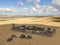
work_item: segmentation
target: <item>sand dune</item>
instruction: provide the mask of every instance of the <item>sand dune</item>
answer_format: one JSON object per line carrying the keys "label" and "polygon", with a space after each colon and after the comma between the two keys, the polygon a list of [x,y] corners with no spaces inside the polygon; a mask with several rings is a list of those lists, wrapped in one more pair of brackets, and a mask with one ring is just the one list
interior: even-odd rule
{"label": "sand dune", "polygon": [[[21,18],[4,18],[0,19],[0,20],[4,20],[2,21],[0,21],[0,25],[7,24],[16,23],[14,24],[37,24],[48,25],[53,26],[60,27],[60,24],[59,26],[60,22],[52,22],[52,18],[50,17],[43,17],[41,18],[37,17],[39,18],[35,17],[31,17],[27,18],[29,17],[25,18],[27,17],[23,17]],[[28,22],[29,23],[27,23],[27,22]]]}

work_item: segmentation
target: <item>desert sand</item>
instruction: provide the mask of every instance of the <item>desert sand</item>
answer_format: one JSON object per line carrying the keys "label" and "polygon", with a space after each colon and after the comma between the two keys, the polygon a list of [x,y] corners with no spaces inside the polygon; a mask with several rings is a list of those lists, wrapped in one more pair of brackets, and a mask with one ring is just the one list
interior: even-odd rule
{"label": "desert sand", "polygon": [[[52,21],[52,17],[40,17],[42,18],[38,17],[22,17],[20,18],[0,18],[0,45],[60,45],[60,22],[54,22]],[[21,32],[11,30],[12,26],[11,24],[13,24],[13,23],[17,25],[17,26],[20,25],[35,25],[45,27],[49,27],[57,29],[56,30],[55,34],[51,37],[44,36],[35,34],[32,34],[32,39],[23,39],[19,38],[19,36],[23,33]],[[17,38],[13,39],[11,42],[7,42],[6,39],[10,37],[13,33],[14,34],[18,37]]]}

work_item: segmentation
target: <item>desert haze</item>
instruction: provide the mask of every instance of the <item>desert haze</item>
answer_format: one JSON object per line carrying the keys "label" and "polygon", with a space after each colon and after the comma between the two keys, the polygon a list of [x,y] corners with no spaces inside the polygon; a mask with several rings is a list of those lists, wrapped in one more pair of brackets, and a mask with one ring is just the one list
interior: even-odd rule
{"label": "desert haze", "polygon": [[[14,17],[10,18],[2,18],[4,17],[0,18],[0,45],[60,45],[60,16],[53,17],[49,16],[51,17],[22,17],[18,18]],[[56,31],[52,37],[44,36],[42,35],[32,34],[32,39],[22,39],[18,37],[24,32],[15,31],[11,30],[12,26],[11,24],[16,24],[16,26],[23,25],[34,25],[38,26],[47,27],[45,28],[50,27],[56,29]],[[13,36],[13,34],[17,36],[17,38],[14,38],[12,41],[8,42],[6,41],[8,37],[9,38],[12,34]]]}

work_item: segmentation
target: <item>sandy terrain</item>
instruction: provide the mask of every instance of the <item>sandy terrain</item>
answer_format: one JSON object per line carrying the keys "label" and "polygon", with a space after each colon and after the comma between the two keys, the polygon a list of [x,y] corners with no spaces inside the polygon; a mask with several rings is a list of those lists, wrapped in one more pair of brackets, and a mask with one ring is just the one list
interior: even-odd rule
{"label": "sandy terrain", "polygon": [[[59,23],[60,25],[60,22],[52,22],[52,21],[51,17],[43,17],[45,18],[41,17],[43,18],[35,17],[26,17],[28,18],[24,17],[26,18],[23,17],[21,18],[1,18],[0,21],[0,25],[7,24],[16,23],[14,24],[37,24],[48,25],[53,26],[60,27]],[[27,23],[27,22],[28,22],[29,23]]]}
{"label": "sandy terrain", "polygon": [[[27,18],[29,17],[25,18],[24,17],[20,18],[0,18],[0,45],[60,45],[60,22],[52,22],[52,21],[51,17],[41,17],[43,18],[34,17],[30,18],[32,17]],[[51,37],[44,36],[35,34],[32,34],[33,39],[20,39],[19,37],[21,33],[22,35],[22,32],[15,31],[11,30],[12,25],[11,27],[12,22],[13,23],[17,25],[23,25],[21,24],[30,25],[36,25],[46,27],[51,27],[56,29],[56,33]],[[7,42],[6,39],[12,35],[13,34],[17,35],[17,38],[13,39],[11,42]]]}

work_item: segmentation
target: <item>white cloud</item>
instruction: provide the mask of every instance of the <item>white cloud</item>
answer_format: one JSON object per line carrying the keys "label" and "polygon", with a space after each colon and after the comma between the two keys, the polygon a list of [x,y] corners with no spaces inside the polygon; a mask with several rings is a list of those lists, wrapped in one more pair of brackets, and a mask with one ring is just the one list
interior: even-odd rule
{"label": "white cloud", "polygon": [[[45,15],[54,13],[57,14],[55,13],[59,11],[56,7],[52,6],[55,5],[56,6],[60,6],[60,0],[52,0],[52,5],[51,5],[49,6],[40,6],[40,0],[24,0],[28,3],[32,3],[33,6],[25,8],[23,8],[19,11],[21,15],[22,13],[23,15],[26,14],[24,15],[29,14],[27,15],[32,14],[40,14],[38,15],[46,13],[44,14],[47,14]],[[23,1],[19,1],[18,4],[18,5],[23,6],[24,4],[24,2]]]}
{"label": "white cloud", "polygon": [[35,0],[38,2],[40,2],[40,0]]}
{"label": "white cloud", "polygon": [[12,12],[10,13],[19,12],[16,14],[27,15],[37,15],[44,14],[48,15],[46,14],[51,14],[55,12],[55,14],[58,10],[58,9],[52,6],[41,6],[37,5],[36,7],[32,7],[28,8],[30,7],[26,8],[22,8],[18,9],[12,8],[0,8],[0,12],[6,13],[7,12]]}
{"label": "white cloud", "polygon": [[42,10],[49,12],[54,12],[59,10],[57,9],[52,6],[46,6],[42,8],[44,9]]}
{"label": "white cloud", "polygon": [[38,10],[34,7],[31,8],[34,12]]}
{"label": "white cloud", "polygon": [[33,4],[36,5],[40,3],[40,0],[33,0]]}
{"label": "white cloud", "polygon": [[60,0],[52,0],[52,5],[60,10]]}
{"label": "white cloud", "polygon": [[38,4],[34,6],[36,7],[34,8],[40,8],[40,5]]}
{"label": "white cloud", "polygon": [[[29,13],[30,13],[34,15],[36,14],[36,15],[40,14],[38,15],[43,14],[45,13],[46,15],[49,14],[56,12],[55,13],[59,10],[52,6],[41,6],[43,7],[39,6],[41,7],[37,6],[39,8],[33,7],[27,9],[27,15]],[[22,12],[25,14],[26,14],[26,13]],[[31,9],[31,10],[30,11],[30,9]],[[22,11],[22,10],[21,9],[21,11]],[[24,11],[24,10],[23,9],[23,11]],[[26,11],[26,10],[25,9],[25,11]]]}
{"label": "white cloud", "polygon": [[58,9],[53,7],[54,6],[41,6],[43,7],[37,6],[39,8],[34,7],[36,8],[32,8],[34,9],[38,12],[47,12],[45,11],[50,12],[54,12],[58,11]]}
{"label": "white cloud", "polygon": [[60,6],[60,0],[53,0],[52,3],[54,5]]}
{"label": "white cloud", "polygon": [[23,6],[25,4],[22,2],[18,2],[17,3],[19,6]]}
{"label": "white cloud", "polygon": [[0,8],[0,12],[16,12],[16,9],[12,8]]}

